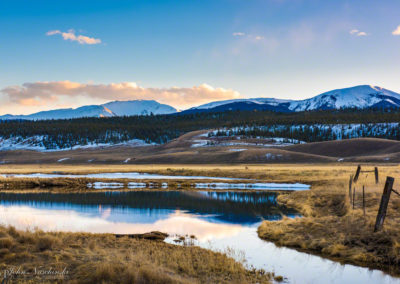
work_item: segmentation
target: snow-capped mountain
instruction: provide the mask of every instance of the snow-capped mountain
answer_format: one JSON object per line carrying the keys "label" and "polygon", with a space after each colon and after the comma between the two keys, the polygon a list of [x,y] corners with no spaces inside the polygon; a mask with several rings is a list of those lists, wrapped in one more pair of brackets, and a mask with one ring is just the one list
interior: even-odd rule
{"label": "snow-capped mountain", "polygon": [[[188,109],[180,113],[183,114],[201,112],[219,112],[241,110],[266,110],[280,112],[294,112],[316,110],[355,108],[363,109],[368,108],[400,108],[400,94],[394,92],[380,87],[367,85],[358,86],[330,91],[305,100],[289,100],[270,98],[237,99],[212,102]],[[75,109],[69,108],[44,111],[28,115],[6,115],[0,116],[0,120],[21,119],[35,120],[46,119],[67,119],[85,117],[101,117],[124,116],[138,115],[163,114],[171,114],[179,112],[174,108],[165,104],[161,104],[153,100],[134,100],[132,101],[114,101],[101,105],[95,105],[83,106]]]}
{"label": "snow-capped mountain", "polygon": [[132,101],[115,101],[104,104],[102,106],[112,111],[115,115],[120,116],[143,115],[150,115],[151,113],[155,114],[168,114],[178,112],[175,108],[165,104],[161,104],[153,100],[134,100]]}
{"label": "snow-capped mountain", "polygon": [[267,110],[283,112],[294,112],[314,110],[324,110],[335,109],[356,108],[360,109],[371,108],[400,108],[400,94],[394,92],[380,87],[367,85],[362,85],[358,86],[334,90],[318,95],[309,99],[301,100],[285,100],[270,98],[238,99],[234,100],[218,101],[198,106],[185,111],[182,113],[193,112],[215,112],[231,110]]}
{"label": "snow-capped mountain", "polygon": [[86,117],[101,117],[124,116],[138,115],[163,114],[173,113],[178,111],[174,108],[165,104],[161,104],[153,100],[135,100],[133,101],[115,101],[100,105],[95,105],[83,106],[75,109],[69,108],[44,111],[27,115],[11,115],[9,114],[0,116],[0,119],[5,120],[17,119],[36,120],[59,119],[68,119]]}
{"label": "snow-capped mountain", "polygon": [[331,109],[356,108],[362,109],[378,107],[379,108],[400,107],[400,94],[391,91],[377,86],[362,85],[348,88],[334,90],[324,93],[312,98],[300,101],[290,102],[289,109],[293,111],[320,110]]}
{"label": "snow-capped mountain", "polygon": [[290,102],[292,101],[290,100],[279,99],[271,98],[253,98],[251,99],[236,99],[220,101],[213,102],[201,105],[197,107],[191,108],[192,109],[210,109],[223,105],[237,103],[246,103],[263,104],[267,104],[275,106],[283,103]]}
{"label": "snow-capped mountain", "polygon": [[0,119],[19,119],[36,120],[59,119],[67,119],[83,117],[110,117],[116,115],[112,111],[103,106],[99,105],[90,105],[88,106],[83,106],[75,109],[69,108],[63,109],[59,109],[39,112],[28,115],[11,115],[7,114],[7,115],[0,116]]}
{"label": "snow-capped mountain", "polygon": [[216,112],[233,111],[240,110],[244,111],[259,110],[259,111],[266,110],[280,112],[291,112],[288,108],[289,103],[293,101],[289,100],[271,98],[254,98],[250,99],[238,99],[219,101],[206,104],[191,108],[180,113],[183,114],[189,113],[208,112]]}

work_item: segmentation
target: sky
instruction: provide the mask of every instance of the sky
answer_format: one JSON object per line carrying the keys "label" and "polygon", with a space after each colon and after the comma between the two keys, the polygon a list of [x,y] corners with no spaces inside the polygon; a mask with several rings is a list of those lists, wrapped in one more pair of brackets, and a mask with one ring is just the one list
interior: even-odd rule
{"label": "sky", "polygon": [[103,103],[114,100],[152,99],[183,109],[212,101],[237,98],[272,97],[287,99],[305,99],[329,90],[364,84],[377,85],[400,93],[400,1],[352,0],[181,0],[74,1],[0,0],[0,114],[27,114],[42,110]]}

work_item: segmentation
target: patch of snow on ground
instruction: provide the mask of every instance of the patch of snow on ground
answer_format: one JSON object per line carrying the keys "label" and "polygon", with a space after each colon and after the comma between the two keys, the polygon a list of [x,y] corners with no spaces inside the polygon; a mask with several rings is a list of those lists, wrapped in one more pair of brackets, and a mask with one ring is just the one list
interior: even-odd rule
{"label": "patch of snow on ground", "polygon": [[193,140],[194,144],[191,145],[191,147],[203,147],[208,145],[206,144],[210,141],[206,140]]}
{"label": "patch of snow on ground", "polygon": [[61,162],[71,159],[69,158],[62,158],[58,160],[57,161],[57,162]]}
{"label": "patch of snow on ground", "polygon": [[248,150],[248,149],[243,148],[241,149],[230,149],[227,151],[234,152],[240,152]]}
{"label": "patch of snow on ground", "polygon": [[289,184],[281,183],[283,184],[275,183],[251,183],[247,184],[243,183],[239,184],[225,183],[196,183],[194,187],[201,189],[244,189],[267,190],[297,190],[295,191],[302,190],[306,190],[310,189],[310,185],[303,184],[297,183],[293,184]]}
{"label": "patch of snow on ground", "polygon": [[6,139],[0,137],[0,151],[23,150],[30,150],[44,152],[64,151],[82,149],[96,148],[109,147],[119,146],[136,147],[142,147],[144,146],[157,145],[154,143],[149,144],[142,140],[138,139],[134,139],[124,142],[114,144],[110,143],[89,143],[86,145],[76,145],[72,147],[66,148],[47,149],[44,143],[46,136],[38,135],[26,138],[18,137],[13,137]]}
{"label": "patch of snow on ground", "polygon": [[119,188],[123,188],[124,185],[121,183],[111,182],[113,183],[97,182],[87,184],[88,189],[89,188],[97,189],[101,189],[114,188],[112,189]]}
{"label": "patch of snow on ground", "polygon": [[271,153],[267,153],[265,156],[268,160],[272,160],[279,159],[284,155],[279,154],[275,155]]}
{"label": "patch of snow on ground", "polygon": [[123,163],[128,163],[131,159],[132,158],[128,158],[124,160]]}
{"label": "patch of snow on ground", "polygon": [[208,137],[208,132],[201,134],[196,137]]}
{"label": "patch of snow on ground", "polygon": [[146,183],[142,183],[130,182],[129,184],[128,182],[128,187],[129,189],[142,188],[146,188],[147,184],[146,186]]}
{"label": "patch of snow on ground", "polygon": [[[223,128],[209,132],[211,136],[217,136],[219,131],[221,133],[225,132],[229,133],[229,137],[235,136],[238,133],[243,131],[248,132],[255,130],[259,130],[264,131],[272,136],[277,132],[284,130],[287,131],[303,131],[307,129],[313,132],[329,132],[336,138],[332,140],[341,140],[345,138],[374,137],[386,136],[388,132],[398,133],[399,122],[391,122],[389,123],[369,123],[361,124],[357,123],[349,124],[318,124],[308,125],[304,124],[284,125],[247,126],[243,126],[228,128]],[[297,141],[296,139],[284,138],[265,138],[268,139],[274,139],[277,141],[283,141],[283,143],[291,143],[295,144],[299,143],[302,144],[306,142],[302,141]]]}

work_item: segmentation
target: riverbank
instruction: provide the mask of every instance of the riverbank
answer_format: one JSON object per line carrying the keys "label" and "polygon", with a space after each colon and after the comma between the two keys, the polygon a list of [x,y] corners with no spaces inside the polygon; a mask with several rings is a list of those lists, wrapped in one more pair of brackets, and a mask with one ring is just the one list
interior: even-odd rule
{"label": "riverbank", "polygon": [[[380,168],[380,183],[375,185],[373,173],[368,175],[363,174],[356,185],[354,211],[350,203],[348,186],[349,182],[349,175],[355,173],[355,167],[338,171],[320,172],[320,176],[313,176],[322,181],[318,184],[314,185],[310,191],[296,192],[286,195],[278,195],[278,202],[286,206],[296,208],[304,217],[292,219],[285,218],[281,221],[273,222],[264,221],[258,230],[259,238],[273,242],[279,246],[285,246],[326,257],[342,263],[348,263],[383,270],[399,277],[400,270],[400,197],[392,194],[384,226],[382,231],[374,233],[374,225],[383,188],[387,175],[398,177],[398,167],[388,168]],[[365,217],[363,210],[362,191],[363,184],[365,188]],[[396,181],[394,187],[397,188],[400,180]]]}
{"label": "riverbank", "polygon": [[[69,283],[227,283],[269,283],[273,278],[273,274],[255,270],[246,270],[242,264],[235,261],[223,253],[217,253],[197,247],[185,247],[168,244],[162,241],[159,234],[149,234],[143,238],[139,235],[130,236],[117,236],[110,234],[69,233],[54,233],[18,231],[13,228],[0,227],[0,262],[1,277],[8,273],[7,277],[22,281],[38,281],[51,283],[67,281]],[[150,240],[152,235],[157,235],[156,240]]]}

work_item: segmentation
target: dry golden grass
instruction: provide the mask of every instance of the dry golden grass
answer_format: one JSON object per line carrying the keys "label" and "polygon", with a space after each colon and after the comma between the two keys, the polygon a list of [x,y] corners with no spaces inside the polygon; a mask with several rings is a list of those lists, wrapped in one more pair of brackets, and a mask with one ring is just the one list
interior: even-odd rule
{"label": "dry golden grass", "polygon": [[[28,281],[36,282],[41,281],[52,283],[55,281],[73,283],[232,283],[269,283],[273,275],[262,271],[246,270],[243,265],[221,253],[217,253],[197,247],[187,247],[171,245],[163,242],[123,237],[118,237],[108,234],[66,233],[24,232],[9,228],[0,227],[0,271],[13,269],[27,272],[25,276],[15,275],[15,280],[23,282]],[[62,275],[36,275],[34,271],[51,269],[59,272],[68,271]]]}
{"label": "dry golden grass", "polygon": [[[282,180],[289,180],[295,178],[315,182],[315,178],[335,179],[339,176],[350,174],[355,172],[355,168],[357,164],[352,163],[340,164],[338,164],[247,164],[236,165],[218,164],[174,164],[154,165],[156,164],[142,165],[127,165],[93,164],[73,165],[51,164],[6,164],[0,165],[0,175],[9,174],[49,173],[80,174],[111,172],[134,172],[176,175],[187,175],[220,176],[245,178],[266,179],[275,181]],[[387,172],[400,172],[400,167],[396,165],[390,165],[386,163],[379,166],[380,170]]]}
{"label": "dry golden grass", "polygon": [[[383,230],[374,234],[373,230],[386,176],[398,177],[399,167],[380,167],[380,183],[375,185],[373,173],[361,175],[356,187],[355,210],[350,203],[348,187],[350,173],[354,175],[356,167],[347,167],[337,167],[325,168],[324,172],[318,171],[316,175],[312,174],[313,178],[320,181],[314,183],[313,190],[278,196],[278,201],[301,212],[305,217],[293,219],[286,218],[277,222],[263,222],[258,231],[260,237],[274,242],[278,245],[293,247],[303,251],[315,253],[338,261],[385,270],[396,275],[400,275],[400,197],[393,194],[391,198],[389,207]],[[365,185],[366,215],[363,214],[362,197],[362,185]],[[394,187],[398,187],[400,180],[396,181]],[[373,169],[366,165],[365,169]]]}
{"label": "dry golden grass", "polygon": [[[296,182],[307,183],[312,185],[325,184],[336,180],[337,176],[346,175],[354,171],[355,164],[339,165],[326,164],[310,165],[258,165],[251,164],[247,165],[73,165],[0,165],[0,175],[11,174],[45,173],[78,174],[89,174],[109,172],[136,172],[169,175],[196,176],[221,177],[228,177],[248,179],[253,179],[268,182]],[[16,189],[39,188],[61,187],[72,190],[84,190],[89,182],[99,181],[110,182],[121,182],[126,184],[129,181],[125,179],[89,179],[85,178],[77,179],[58,178],[54,179],[22,178],[5,178],[0,176],[0,188],[5,189]],[[189,188],[191,183],[200,182],[212,182],[212,180],[183,180],[179,181],[167,179],[163,180],[150,180],[136,180],[134,181],[160,184],[166,181],[171,187],[179,185],[184,188]],[[385,165],[382,169],[387,169],[390,171],[400,171],[399,167]]]}

